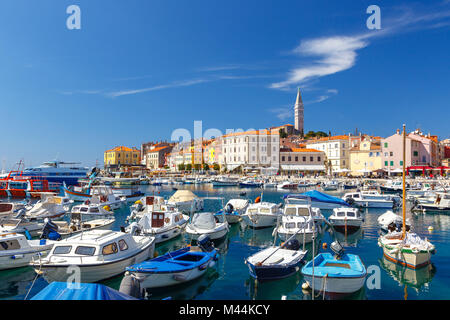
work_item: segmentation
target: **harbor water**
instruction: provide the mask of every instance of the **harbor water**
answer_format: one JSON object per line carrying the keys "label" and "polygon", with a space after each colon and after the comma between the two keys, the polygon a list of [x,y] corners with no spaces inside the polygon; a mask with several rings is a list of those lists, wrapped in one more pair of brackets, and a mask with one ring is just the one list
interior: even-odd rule
{"label": "harbor water", "polygon": [[[387,210],[380,209],[363,210],[364,222],[363,229],[355,234],[348,236],[325,229],[315,243],[314,252],[324,252],[323,243],[329,244],[337,238],[347,252],[359,255],[366,267],[370,269],[366,285],[358,292],[346,299],[367,299],[371,300],[398,299],[448,299],[450,295],[450,264],[450,214],[410,214],[408,203],[407,215],[411,222],[413,230],[424,238],[428,238],[436,247],[436,254],[432,256],[432,264],[419,270],[412,270],[393,263],[383,258],[382,250],[378,245],[379,230],[377,218]],[[300,272],[290,277],[278,281],[257,282],[250,276],[244,259],[273,243],[272,228],[256,230],[246,227],[245,222],[231,225],[229,234],[215,246],[221,251],[218,263],[199,279],[189,283],[150,292],[147,299],[162,299],[168,297],[177,300],[199,299],[204,300],[240,300],[267,299],[308,300],[312,299],[310,291],[302,291],[303,278]],[[236,187],[214,187],[210,184],[175,186],[179,189],[190,189],[200,197],[224,197],[224,202],[209,199],[205,200],[205,211],[216,211],[231,198],[245,198],[253,201],[263,193],[263,201],[281,203],[286,192],[273,189],[247,189]],[[48,284],[44,278],[38,277],[31,267],[0,271],[0,299],[10,299],[23,300],[28,292],[28,299],[36,294]],[[189,235],[184,234],[170,241],[156,245],[155,252],[159,255],[181,248],[190,243]],[[141,190],[147,193],[169,197],[175,192],[172,186],[141,186]],[[119,231],[121,226],[125,226],[125,220],[131,211],[127,206],[115,212],[116,221],[113,229]],[[115,289],[119,289],[122,275],[100,282]],[[308,251],[307,261],[311,260],[313,248],[310,244],[305,247]],[[340,198],[344,193],[340,192],[326,192]],[[331,214],[330,209],[321,211],[328,218]],[[379,274],[379,284],[376,278]],[[429,231],[430,225],[434,230]],[[296,192],[306,191],[300,189]],[[245,196],[240,195],[245,192]]]}

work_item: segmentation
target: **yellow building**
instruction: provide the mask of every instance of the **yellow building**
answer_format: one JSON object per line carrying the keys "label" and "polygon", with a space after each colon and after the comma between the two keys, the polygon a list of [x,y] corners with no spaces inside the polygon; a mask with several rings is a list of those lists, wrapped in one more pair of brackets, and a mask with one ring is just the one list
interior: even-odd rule
{"label": "yellow building", "polygon": [[129,148],[124,146],[120,146],[104,152],[104,161],[105,167],[116,167],[122,165],[139,165],[141,160],[140,150],[135,148]]}
{"label": "yellow building", "polygon": [[350,149],[350,166],[351,174],[355,176],[360,176],[382,168],[382,159],[381,140],[376,138],[367,136],[362,136],[359,145],[355,146]]}

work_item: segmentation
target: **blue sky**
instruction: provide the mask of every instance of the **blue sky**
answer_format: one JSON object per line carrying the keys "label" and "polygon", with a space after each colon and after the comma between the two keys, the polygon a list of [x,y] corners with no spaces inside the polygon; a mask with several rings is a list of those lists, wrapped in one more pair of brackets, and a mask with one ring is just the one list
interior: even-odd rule
{"label": "blue sky", "polygon": [[[203,120],[203,128],[234,129],[263,128],[293,122],[292,115],[297,87],[302,88],[305,111],[305,130],[321,130],[335,134],[354,132],[355,128],[369,134],[389,136],[405,122],[411,131],[417,127],[443,138],[450,138],[448,120],[450,115],[449,64],[450,0],[415,2],[403,1],[282,1],[248,0],[242,1],[172,0],[150,1],[5,0],[0,3],[0,104],[3,135],[0,141],[0,158],[8,168],[22,158],[28,166],[57,157],[61,160],[78,161],[90,166],[103,159],[103,151],[117,145],[138,146],[143,142],[169,138],[175,128],[193,129],[193,120]],[[73,3],[81,7],[81,30],[68,30],[66,8]],[[366,9],[372,3],[381,7],[381,30],[368,30]]]}

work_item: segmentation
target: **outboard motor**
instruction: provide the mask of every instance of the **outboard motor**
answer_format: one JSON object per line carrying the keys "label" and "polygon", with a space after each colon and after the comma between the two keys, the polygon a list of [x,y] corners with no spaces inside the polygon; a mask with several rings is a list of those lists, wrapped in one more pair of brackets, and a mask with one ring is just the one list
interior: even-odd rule
{"label": "outboard motor", "polygon": [[211,252],[213,249],[214,251],[214,245],[209,236],[205,235],[202,235],[198,238],[197,243],[198,247],[202,250],[206,252]]}
{"label": "outboard motor", "polygon": [[330,246],[330,248],[335,254],[337,259],[338,259],[344,254],[344,250],[340,243],[338,241],[334,241]]}
{"label": "outboard motor", "polygon": [[138,299],[142,299],[143,297],[143,292],[141,289],[139,280],[138,280],[132,275],[128,272],[126,272],[120,284],[119,292],[123,293],[130,296]]}
{"label": "outboard motor", "polygon": [[40,237],[40,239],[56,240],[60,240],[61,239],[61,235],[57,232],[59,227],[50,220],[46,218],[44,221],[45,222],[43,228],[42,233]]}
{"label": "outboard motor", "polygon": [[348,197],[344,200],[351,206],[355,203],[355,201],[352,197]]}
{"label": "outboard motor", "polygon": [[234,209],[233,205],[229,203],[225,206],[225,210],[223,210],[227,213],[232,213]]}
{"label": "outboard motor", "polygon": [[17,211],[15,212],[17,212],[16,216],[13,217],[16,219],[20,219],[25,215],[26,211],[24,208],[22,208]]}
{"label": "outboard motor", "polygon": [[285,244],[285,248],[289,250],[294,250],[296,251],[300,249],[300,242],[296,239],[291,239]]}
{"label": "outboard motor", "polygon": [[130,234],[134,236],[135,235],[139,235],[141,231],[141,227],[140,226],[137,222],[133,222],[130,226]]}

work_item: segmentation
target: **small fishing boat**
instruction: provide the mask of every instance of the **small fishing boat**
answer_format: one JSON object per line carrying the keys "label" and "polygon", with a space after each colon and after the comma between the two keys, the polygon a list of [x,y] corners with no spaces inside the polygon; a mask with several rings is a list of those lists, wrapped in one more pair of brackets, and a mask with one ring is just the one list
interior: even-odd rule
{"label": "small fishing boat", "polygon": [[65,215],[69,211],[70,207],[70,201],[68,198],[55,196],[51,193],[41,193],[41,199],[26,212],[25,217],[28,219],[34,219],[43,220],[46,218],[52,219],[61,217]]}
{"label": "small fishing boat", "polygon": [[43,240],[30,240],[26,239],[25,235],[16,233],[0,233],[0,270],[4,270],[26,266],[29,264],[33,257],[38,257],[44,254],[52,248],[54,243],[53,241]]}
{"label": "small fishing boat", "polygon": [[289,203],[296,204],[309,204],[313,207],[321,209],[332,209],[342,207],[348,207],[350,206],[347,202],[342,199],[320,192],[316,190],[312,190],[299,194],[289,194],[284,196],[284,202],[288,201]]}
{"label": "small fishing boat", "polygon": [[300,244],[298,240],[292,239],[279,246],[272,246],[256,253],[245,260],[245,264],[248,266],[250,275],[257,280],[274,280],[287,277],[299,271],[307,252],[304,250],[300,250]]}
{"label": "small fishing boat", "polygon": [[35,219],[31,220],[24,217],[24,211],[13,217],[7,217],[0,219],[0,233],[4,232],[5,233],[17,233],[24,234],[29,233],[30,237],[37,237],[42,229],[44,224],[44,223]]}
{"label": "small fishing boat", "polygon": [[296,234],[296,239],[302,243],[309,243],[313,241],[313,238],[317,238],[318,232],[320,232],[320,226],[317,226],[314,220],[311,206],[305,205],[294,205],[290,204],[285,206],[281,219],[278,220],[278,224],[273,233],[277,233],[279,238],[283,241],[287,241],[292,235]]}
{"label": "small fishing boat", "polygon": [[238,186],[239,182],[237,180],[229,178],[223,177],[217,179],[212,181],[213,188],[214,187],[225,187],[234,186]]}
{"label": "small fishing boat", "polygon": [[179,236],[183,231],[189,221],[189,216],[183,214],[179,211],[154,211],[145,213],[137,223],[135,222],[128,226],[125,230],[127,232],[132,232],[132,228],[136,228],[135,234],[139,235],[155,237],[155,243],[161,243]]}
{"label": "small fishing boat", "polygon": [[6,217],[18,212],[21,209],[25,208],[26,205],[29,205],[29,202],[0,202],[0,217]]}
{"label": "small fishing boat", "polygon": [[153,237],[134,236],[128,233],[118,232],[107,230],[93,230],[78,234],[69,238],[62,240],[55,244],[52,250],[45,258],[37,259],[33,259],[30,263],[37,273],[42,274],[46,280],[50,282],[57,281],[66,281],[73,273],[67,273],[68,268],[77,266],[80,270],[80,282],[95,282],[113,277],[124,272],[126,267],[134,263],[139,263],[153,256],[155,240]]}
{"label": "small fishing boat", "polygon": [[450,193],[438,192],[436,192],[433,198],[428,202],[422,201],[418,201],[415,206],[414,210],[420,210],[425,212],[428,211],[450,211]]}
{"label": "small fishing boat", "polygon": [[[396,214],[392,211],[387,211],[387,212],[378,217],[377,221],[382,231],[385,232],[399,231],[402,229],[403,221],[402,217],[401,216]],[[406,224],[407,231],[409,231],[411,227],[411,225],[407,219]]]}
{"label": "small fishing boat", "polygon": [[361,214],[357,208],[352,208],[345,207],[341,208],[337,208],[333,209],[333,213],[328,219],[333,228],[337,231],[342,232],[347,234],[351,234],[356,232],[362,227],[364,220]]}
{"label": "small fishing boat", "polygon": [[337,181],[333,180],[332,181],[324,182],[321,186],[321,187],[323,191],[337,191],[339,188],[339,183]]}
{"label": "small fishing boat", "polygon": [[144,196],[145,196],[145,193],[141,192],[138,188],[134,187],[130,188],[121,188],[113,187],[112,190],[113,194],[117,197],[119,197],[123,200],[128,203],[133,203],[138,200]]}
{"label": "small fishing boat", "polygon": [[185,229],[186,233],[190,235],[192,239],[197,239],[203,235],[207,235],[210,239],[215,240],[225,237],[229,230],[229,225],[223,213],[222,216],[222,222],[216,221],[220,218],[216,218],[212,212],[201,212],[194,215],[191,222],[187,225]]}
{"label": "small fishing boat", "polygon": [[147,261],[132,265],[126,268],[126,273],[123,281],[127,281],[126,277],[132,277],[138,280],[141,288],[147,289],[167,287],[191,281],[201,277],[210,268],[214,266],[220,255],[206,235],[198,239],[197,246],[190,246],[177,250]]}
{"label": "small fishing boat", "polygon": [[279,184],[277,185],[277,189],[280,190],[291,190],[299,188],[298,187],[298,185],[299,184],[288,181],[286,181]]}
{"label": "small fishing boat", "polygon": [[71,213],[71,219],[69,222],[65,221],[53,221],[46,219],[43,226],[38,234],[39,234],[41,239],[59,240],[68,238],[77,234],[88,231],[95,230],[107,230],[111,229],[115,221],[116,221],[114,217],[103,218],[97,219],[88,219],[87,221],[83,219],[84,214],[76,213]]}
{"label": "small fishing boat", "polygon": [[384,195],[376,194],[376,192],[365,193],[361,192],[355,192],[351,193],[347,193],[341,198],[351,205],[355,205],[359,207],[368,208],[386,208],[391,209],[395,207],[400,203],[400,199],[397,195],[394,199],[394,195]]}
{"label": "small fishing boat", "polygon": [[242,216],[245,212],[249,204],[249,201],[245,199],[230,199],[222,210],[216,213],[215,216],[220,216],[224,214],[227,221],[230,224],[238,223],[241,219]]}
{"label": "small fishing boat", "polygon": [[250,204],[245,212],[242,216],[242,218],[247,225],[252,228],[261,228],[272,227],[276,225],[278,218],[280,218],[283,212],[280,205],[274,203],[264,202],[257,202],[259,203]]}
{"label": "small fishing boat", "polygon": [[202,210],[204,205],[203,200],[195,195],[192,191],[188,190],[177,190],[166,202],[167,204],[176,206],[178,209],[184,213],[193,213],[198,212]]}
{"label": "small fishing boat", "polygon": [[278,185],[276,182],[272,181],[267,181],[269,182],[266,182],[263,184],[264,188],[277,188],[277,184]]}
{"label": "small fishing boat", "polygon": [[320,292],[326,297],[331,297],[335,298],[340,297],[359,291],[364,285],[367,272],[363,263],[358,255],[350,254],[346,254],[341,246],[338,242],[333,242],[330,247],[335,254],[334,256],[330,253],[320,253],[305,265],[302,269],[302,274],[308,286],[316,292]]}
{"label": "small fishing boat", "polygon": [[248,179],[239,183],[239,186],[242,188],[259,188],[263,186],[263,183],[259,181],[257,181],[253,179]]}

